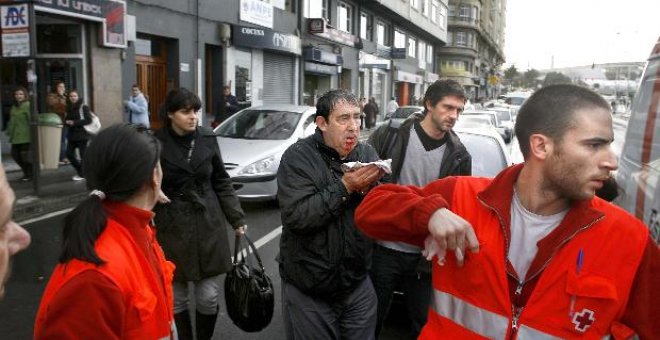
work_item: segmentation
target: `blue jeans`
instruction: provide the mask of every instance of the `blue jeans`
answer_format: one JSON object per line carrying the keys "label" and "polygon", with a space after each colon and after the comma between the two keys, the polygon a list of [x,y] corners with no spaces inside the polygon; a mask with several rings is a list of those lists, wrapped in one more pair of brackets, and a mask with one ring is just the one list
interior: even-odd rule
{"label": "blue jeans", "polygon": [[370,274],[378,300],[378,318],[376,330],[376,337],[380,333],[384,321],[388,314],[391,304],[394,291],[399,290],[404,293],[406,308],[411,321],[410,339],[416,339],[426,322],[432,291],[431,273],[419,272],[418,266],[423,257],[419,254],[402,252],[384,247],[374,242],[374,250],[372,256],[372,266]]}

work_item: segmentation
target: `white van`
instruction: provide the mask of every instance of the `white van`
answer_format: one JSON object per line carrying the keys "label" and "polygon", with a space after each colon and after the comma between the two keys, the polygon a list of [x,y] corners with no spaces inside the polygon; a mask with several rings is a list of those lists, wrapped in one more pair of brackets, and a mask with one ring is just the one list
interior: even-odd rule
{"label": "white van", "polygon": [[620,194],[615,203],[628,211],[644,222],[649,228],[652,236],[656,242],[660,244],[660,37],[649,58],[637,92],[633,101],[625,139],[619,162],[619,168],[616,179],[620,188]]}

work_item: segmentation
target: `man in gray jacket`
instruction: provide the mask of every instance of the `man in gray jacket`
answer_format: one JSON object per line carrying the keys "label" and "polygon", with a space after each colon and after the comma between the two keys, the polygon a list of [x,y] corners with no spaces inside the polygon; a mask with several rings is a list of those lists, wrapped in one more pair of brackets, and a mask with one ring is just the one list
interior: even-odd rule
{"label": "man in gray jacket", "polygon": [[358,142],[360,133],[360,109],[357,97],[346,90],[332,90],[323,95],[317,102],[316,121],[317,129],[314,135],[298,141],[286,150],[282,157],[277,176],[279,202],[283,227],[278,258],[282,280],[282,307],[287,339],[374,339],[375,333],[377,300],[368,273],[372,243],[354,226],[353,217],[356,208],[364,196],[384,173],[373,164],[345,173],[340,168],[343,163],[358,161],[364,163],[379,159],[374,149],[366,143]]}
{"label": "man in gray jacket", "polygon": [[125,109],[126,121],[132,124],[148,129],[150,128],[150,120],[148,106],[148,102],[145,96],[141,91],[137,84],[132,85],[132,94],[128,100],[124,101]]}
{"label": "man in gray jacket", "polygon": [[[471,174],[471,156],[452,129],[466,103],[466,95],[461,85],[451,80],[439,80],[432,84],[424,94],[424,117],[412,116],[399,126],[391,122],[380,126],[370,137],[369,142],[377,151],[381,159],[392,158],[392,174],[388,181],[399,184],[423,186],[434,180],[448,176]],[[405,294],[408,313],[412,322],[409,338],[416,339],[425,323],[432,289],[430,263],[421,256],[421,249],[405,243],[376,240],[374,245],[373,262],[370,274],[378,299],[378,311],[377,336],[389,310],[393,292],[399,286]]]}

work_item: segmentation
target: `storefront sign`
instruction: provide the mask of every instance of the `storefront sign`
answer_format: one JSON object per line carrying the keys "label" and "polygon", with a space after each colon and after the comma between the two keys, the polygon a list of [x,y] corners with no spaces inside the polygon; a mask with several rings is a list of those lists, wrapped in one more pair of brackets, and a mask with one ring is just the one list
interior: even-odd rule
{"label": "storefront sign", "polygon": [[407,55],[406,54],[406,48],[392,48],[391,51],[391,58],[394,59],[406,59]]}
{"label": "storefront sign", "polygon": [[259,0],[241,0],[240,7],[240,20],[261,26],[267,27],[273,29],[273,24],[274,12],[273,5]]}
{"label": "storefront sign", "polygon": [[232,40],[234,45],[238,46],[279,51],[286,52],[298,55],[301,55],[301,39],[294,35],[282,33],[268,29],[234,25],[232,31]]}
{"label": "storefront sign", "polygon": [[342,31],[336,29],[331,27],[327,27],[322,31],[320,33],[318,28],[313,28],[318,25],[318,18],[312,18],[307,20],[308,26],[308,33],[335,42],[352,47],[356,47],[361,44],[359,38],[349,33]]}
{"label": "storefront sign", "polygon": [[336,65],[343,65],[343,57],[340,55],[325,51],[315,47],[306,47],[303,54],[305,60],[322,63]]}
{"label": "storefront sign", "polygon": [[14,5],[0,6],[1,12],[2,46],[2,57],[30,57],[30,37],[29,30],[30,20],[28,4],[18,4]]}
{"label": "storefront sign", "polygon": [[389,70],[391,67],[391,60],[387,59],[380,58],[374,55],[365,53],[361,54],[360,63],[360,67],[367,68],[375,68]]}
{"label": "storefront sign", "polygon": [[102,23],[102,45],[108,47],[113,47],[124,48],[127,46],[126,39],[126,2],[123,0],[80,0],[76,1],[70,0],[34,0],[35,4],[35,9],[39,11],[52,13],[94,21]]}
{"label": "storefront sign", "polygon": [[423,77],[420,75],[403,71],[397,71],[396,74],[395,81],[396,81],[421,84],[423,83]]}
{"label": "storefront sign", "polygon": [[314,73],[320,74],[335,75],[340,72],[341,66],[337,66],[320,64],[311,62],[305,62],[304,66],[305,72]]}

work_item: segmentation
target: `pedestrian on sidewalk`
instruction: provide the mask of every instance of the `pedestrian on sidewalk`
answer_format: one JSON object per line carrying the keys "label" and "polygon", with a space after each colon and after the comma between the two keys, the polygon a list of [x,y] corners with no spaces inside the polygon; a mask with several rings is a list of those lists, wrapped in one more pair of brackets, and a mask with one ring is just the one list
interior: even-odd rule
{"label": "pedestrian on sidewalk", "polygon": [[7,180],[4,168],[0,164],[0,300],[5,296],[5,285],[9,278],[11,272],[10,267],[11,257],[26,248],[31,243],[30,234],[24,229],[12,220],[12,212],[15,202],[15,195]]}
{"label": "pedestrian on sidewalk", "polygon": [[231,179],[227,172],[213,131],[206,127],[199,127],[197,112],[202,105],[199,97],[185,88],[169,91],[159,114],[166,127],[156,131],[155,136],[162,142],[163,191],[171,199],[170,203],[157,205],[155,209],[156,215],[157,236],[168,258],[176,264],[173,286],[175,320],[180,340],[192,339],[192,323],[189,312],[189,282],[193,284],[196,312],[195,328],[198,340],[208,340],[212,337],[216,323],[221,290],[221,275],[231,270],[231,252],[226,230],[228,222],[238,235],[246,229],[244,214],[233,188]]}
{"label": "pedestrian on sidewalk", "polygon": [[151,222],[155,214],[151,211],[158,199],[164,200],[160,187],[162,173],[159,161],[160,144],[153,136],[140,132],[134,127],[127,124],[118,124],[104,129],[93,140],[85,157],[85,175],[90,195],[65,217],[62,248],[57,264],[45,290],[35,321],[34,339],[174,339],[171,283],[174,265],[166,259],[154,235],[155,231]]}
{"label": "pedestrian on sidewalk", "polygon": [[215,110],[216,110],[214,121],[212,123],[212,128],[214,128],[237,112],[239,108],[239,104],[236,96],[231,93],[231,88],[228,84],[223,87],[223,93],[219,101],[217,102]]}
{"label": "pedestrian on sidewalk", "polygon": [[69,162],[66,156],[68,126],[64,123],[67,113],[67,102],[68,96],[66,93],[66,86],[63,80],[56,80],[53,85],[53,91],[47,95],[46,100],[47,108],[49,112],[58,114],[63,124],[61,136],[60,155],[60,164],[68,164]]}
{"label": "pedestrian on sidewalk", "polygon": [[148,102],[145,96],[141,91],[137,84],[133,84],[132,89],[131,88],[132,94],[128,100],[124,101],[125,113],[125,118],[128,122],[137,126],[140,126],[145,129],[150,129],[150,124]]}
{"label": "pedestrian on sidewalk", "polygon": [[390,101],[388,102],[386,110],[386,117],[389,118],[390,118],[395,111],[399,108],[399,106],[394,96],[392,96]]}
{"label": "pedestrian on sidewalk", "polygon": [[[83,167],[83,161],[89,138],[89,135],[83,126],[92,122],[89,106],[85,105],[77,90],[70,90],[67,105],[67,115],[64,122],[68,127],[67,138],[67,150],[66,154],[69,161],[78,173],[71,178],[75,181],[79,181],[84,179],[82,167]],[[80,158],[79,160],[76,155],[76,150],[78,150]]]}
{"label": "pedestrian on sidewalk", "polygon": [[378,112],[379,109],[375,101],[375,97],[371,97],[368,102],[364,107],[363,110],[365,114],[365,117],[366,129],[370,129],[374,127],[375,125],[376,119]]}
{"label": "pedestrian on sidewalk", "polygon": [[12,157],[22,170],[23,174],[21,181],[30,181],[33,175],[32,162],[30,158],[31,145],[30,116],[30,103],[27,90],[23,87],[17,87],[14,92],[14,103],[11,107],[10,112],[10,116],[6,132],[8,136],[11,147],[11,153]]}

